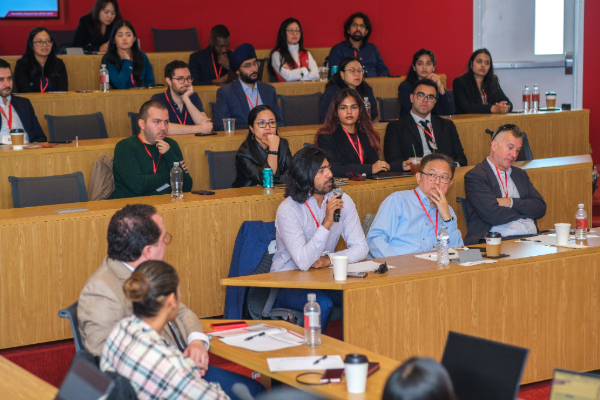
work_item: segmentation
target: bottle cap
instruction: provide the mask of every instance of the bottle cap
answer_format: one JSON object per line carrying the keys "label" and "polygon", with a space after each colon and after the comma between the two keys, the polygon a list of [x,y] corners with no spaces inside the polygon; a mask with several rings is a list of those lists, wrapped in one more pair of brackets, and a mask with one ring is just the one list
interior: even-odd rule
{"label": "bottle cap", "polygon": [[101,64],[101,68],[104,69],[106,68],[106,64]]}
{"label": "bottle cap", "polygon": [[581,209],[585,208],[584,207],[584,204],[580,204],[577,206]]}
{"label": "bottle cap", "polygon": [[308,301],[311,302],[315,302],[316,300],[316,294],[312,293],[309,293],[307,297],[308,297]]}
{"label": "bottle cap", "polygon": [[174,166],[179,166],[179,162],[174,162]]}

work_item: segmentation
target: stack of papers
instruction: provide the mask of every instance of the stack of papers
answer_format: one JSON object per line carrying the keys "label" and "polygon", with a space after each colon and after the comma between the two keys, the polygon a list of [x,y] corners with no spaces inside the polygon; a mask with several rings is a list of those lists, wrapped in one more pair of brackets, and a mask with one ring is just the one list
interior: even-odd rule
{"label": "stack of papers", "polygon": [[[423,259],[432,261],[437,262],[437,250],[436,252],[428,253],[421,254],[415,255],[415,257]],[[449,258],[450,260],[457,259],[459,258],[458,253],[459,252],[455,249],[451,248],[449,248]],[[463,248],[457,250],[461,250],[465,250]]]}
{"label": "stack of papers", "polygon": [[[326,359],[322,360],[323,356],[293,357],[267,358],[267,361],[271,372],[293,371],[316,370],[339,369],[343,369],[345,366],[341,356],[337,355],[328,355]],[[321,360],[316,365],[314,364],[317,360]]]}
{"label": "stack of papers", "polygon": [[279,328],[263,324],[258,324],[244,328],[215,332],[211,335],[218,337],[224,343],[236,347],[258,352],[272,351],[297,346],[304,344],[304,337],[294,332],[290,332],[283,328]]}

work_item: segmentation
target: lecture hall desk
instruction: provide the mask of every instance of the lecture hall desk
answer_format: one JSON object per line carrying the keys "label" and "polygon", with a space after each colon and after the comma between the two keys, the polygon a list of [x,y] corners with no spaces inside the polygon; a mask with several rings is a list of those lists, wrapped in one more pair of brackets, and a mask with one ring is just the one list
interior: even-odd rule
{"label": "lecture hall desk", "polygon": [[[181,278],[183,302],[202,318],[223,314],[225,290],[219,282],[228,275],[236,236],[242,223],[251,220],[274,221],[277,208],[283,198],[283,189],[265,191],[260,187],[221,190],[212,196],[185,195],[183,200],[172,200],[169,195],[17,209],[0,209],[0,348],[6,348],[53,341],[72,337],[68,322],[58,318],[57,312],[77,300],[84,283],[97,268],[106,254],[106,231],[111,216],[128,203],[146,203],[156,206],[174,240],[167,248],[166,260],[177,268]],[[540,229],[550,228],[555,221],[572,221],[578,203],[585,203],[586,209],[591,210],[591,156],[582,156],[533,161],[524,165],[532,181],[548,202],[547,216],[539,221]],[[380,204],[387,196],[396,191],[416,188],[414,177],[382,181],[352,182],[343,189],[354,199],[361,220],[366,213],[376,213]],[[460,167],[457,172],[447,198],[456,211],[460,227],[464,226],[461,212],[454,199],[464,195],[463,175],[471,167]],[[72,207],[84,207],[90,211],[58,215],[53,211]]]}
{"label": "lecture hall desk", "polygon": [[0,379],[0,397],[4,399],[21,400],[53,400],[58,392],[58,388],[46,382],[5,358],[0,356],[0,375],[3,379]]}

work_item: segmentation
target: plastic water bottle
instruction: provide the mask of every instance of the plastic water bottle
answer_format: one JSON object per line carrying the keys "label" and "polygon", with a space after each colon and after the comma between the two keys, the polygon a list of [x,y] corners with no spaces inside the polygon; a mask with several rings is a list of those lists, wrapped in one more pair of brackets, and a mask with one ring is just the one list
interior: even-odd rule
{"label": "plastic water bottle", "polygon": [[583,241],[587,240],[587,213],[584,209],[584,204],[578,204],[578,210],[575,215],[576,226],[575,241]]}
{"label": "plastic water bottle", "polygon": [[371,106],[368,97],[364,97],[364,101],[367,112],[368,115],[371,116]]}
{"label": "plastic water bottle", "polygon": [[100,90],[103,92],[109,92],[109,76],[108,71],[106,67],[106,63],[101,65],[100,74]]}
{"label": "plastic water bottle", "polygon": [[173,199],[179,199],[183,198],[183,171],[179,165],[179,162],[175,162],[173,167],[170,173],[170,179],[172,190],[171,195]]}
{"label": "plastic water bottle", "polygon": [[540,94],[538,86],[538,84],[534,84],[533,92],[532,96],[533,110],[534,113],[539,111],[540,99]]}
{"label": "plastic water bottle", "polygon": [[304,308],[304,323],[305,339],[306,345],[312,347],[321,345],[321,310],[319,305],[316,301],[316,294],[312,293],[308,293],[308,302]]}
{"label": "plastic water bottle", "polygon": [[531,95],[530,90],[528,85],[525,85],[525,88],[523,92],[523,108],[524,112],[528,112],[530,110],[531,102]]}
{"label": "plastic water bottle", "polygon": [[444,266],[449,264],[449,235],[447,231],[445,226],[442,226],[438,234],[437,239],[437,261],[438,265]]}

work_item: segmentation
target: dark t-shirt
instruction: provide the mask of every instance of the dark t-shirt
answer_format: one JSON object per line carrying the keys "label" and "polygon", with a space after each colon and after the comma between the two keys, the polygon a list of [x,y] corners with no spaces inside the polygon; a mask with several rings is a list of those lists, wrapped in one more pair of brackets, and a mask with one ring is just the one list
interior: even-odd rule
{"label": "dark t-shirt", "polygon": [[[163,102],[167,107],[169,115],[169,119],[170,123],[174,123],[184,125],[193,125],[195,124],[188,112],[186,117],[186,111],[185,103],[182,110],[180,110],[176,103],[172,99],[171,94],[166,91],[152,96],[152,100],[157,100]],[[204,112],[204,110],[200,99],[197,93],[194,93],[190,98],[190,100],[199,111]],[[167,98],[167,92],[169,97]]]}

